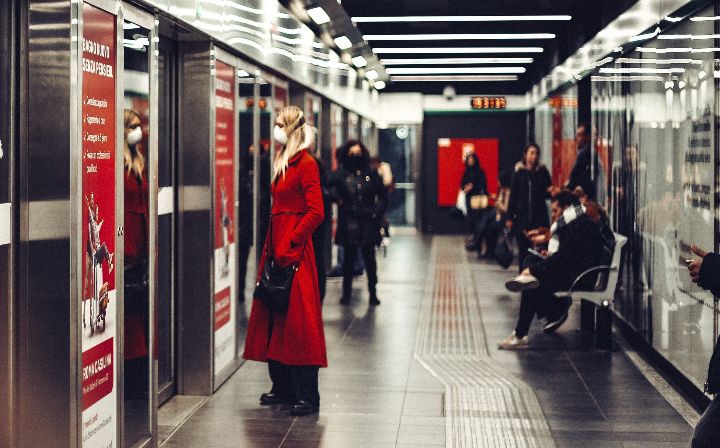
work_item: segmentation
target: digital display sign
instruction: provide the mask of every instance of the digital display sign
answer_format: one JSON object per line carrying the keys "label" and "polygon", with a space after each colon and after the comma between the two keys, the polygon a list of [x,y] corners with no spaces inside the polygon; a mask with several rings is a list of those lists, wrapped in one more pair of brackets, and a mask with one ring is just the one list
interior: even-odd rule
{"label": "digital display sign", "polygon": [[473,109],[505,109],[506,105],[506,101],[504,97],[473,97],[471,103]]}

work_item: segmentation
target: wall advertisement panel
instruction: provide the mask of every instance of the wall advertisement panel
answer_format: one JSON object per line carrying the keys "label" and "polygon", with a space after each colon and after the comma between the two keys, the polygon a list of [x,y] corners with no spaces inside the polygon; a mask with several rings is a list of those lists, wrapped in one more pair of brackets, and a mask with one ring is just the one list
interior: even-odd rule
{"label": "wall advertisement panel", "polygon": [[214,373],[217,375],[235,359],[236,272],[236,247],[234,231],[235,225],[235,118],[235,72],[233,67],[220,61],[216,61],[215,82],[215,193],[214,216],[215,228],[214,263],[215,325],[214,350]]}
{"label": "wall advertisement panel", "polygon": [[[715,137],[716,125],[714,63],[711,41],[690,40],[686,36],[713,35],[715,23],[711,20],[685,20],[669,30],[663,37],[646,42],[636,50],[602,67],[620,69],[629,75],[620,76],[607,70],[593,75],[593,122],[598,132],[597,144],[609,153],[599,163],[612,169],[596,171],[599,196],[607,198],[613,230],[628,237],[614,308],[618,315],[637,331],[661,354],[702,390],[714,341],[716,309],[712,295],[692,283],[684,260],[698,258],[689,250],[692,244],[708,251],[714,251],[716,218]],[[715,17],[713,6],[699,12],[695,17]]]}
{"label": "wall advertisement panel", "polygon": [[80,46],[82,62],[82,225],[81,251],[85,254],[82,281],[82,417],[82,442],[85,447],[116,447],[117,412],[116,329],[115,238],[116,218],[115,213],[116,155],[116,16],[85,3],[82,7],[83,35]]}

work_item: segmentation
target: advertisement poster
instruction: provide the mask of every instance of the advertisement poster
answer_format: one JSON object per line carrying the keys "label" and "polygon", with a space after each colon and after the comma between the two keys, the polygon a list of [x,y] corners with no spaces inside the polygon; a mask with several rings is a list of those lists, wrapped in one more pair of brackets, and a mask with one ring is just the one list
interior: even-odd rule
{"label": "advertisement poster", "polygon": [[235,330],[236,248],[234,230],[235,217],[234,212],[235,163],[234,156],[235,77],[234,68],[217,60],[216,65],[215,90],[216,126],[215,133],[215,245],[214,249],[215,265],[214,281],[215,287],[215,336],[214,371],[216,375],[235,359]]}
{"label": "advertisement poster", "polygon": [[473,153],[477,155],[481,168],[485,171],[488,190],[490,194],[497,194],[497,182],[499,166],[499,139],[458,139],[440,138],[438,142],[438,206],[455,206],[465,169],[465,159],[469,153]]}
{"label": "advertisement poster", "polygon": [[115,102],[116,84],[116,16],[83,3],[83,37],[80,42],[82,62],[82,235],[81,241],[83,256],[81,309],[82,315],[82,433],[83,447],[116,447],[117,393],[115,360],[116,352],[116,321],[115,246],[116,234],[115,197],[116,173],[115,158],[116,106]]}

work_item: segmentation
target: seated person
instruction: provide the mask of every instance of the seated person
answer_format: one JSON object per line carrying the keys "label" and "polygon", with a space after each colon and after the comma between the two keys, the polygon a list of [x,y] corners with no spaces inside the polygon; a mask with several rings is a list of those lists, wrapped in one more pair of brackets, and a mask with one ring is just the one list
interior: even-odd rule
{"label": "seated person", "polygon": [[[552,216],[553,222],[546,256],[527,256],[523,263],[523,270],[520,275],[506,282],[506,287],[513,292],[522,291],[519,315],[515,331],[502,341],[498,342],[498,347],[504,349],[523,349],[529,347],[528,332],[535,314],[546,317],[547,323],[542,329],[546,332],[553,332],[566,320],[568,310],[572,302],[570,298],[556,298],[553,293],[564,290],[568,290],[577,277],[588,268],[598,265],[602,256],[603,244],[598,225],[585,214],[585,207],[566,189],[552,197]],[[584,277],[581,287],[591,288],[597,278],[597,274]],[[534,238],[546,238],[546,234],[542,233]]]}

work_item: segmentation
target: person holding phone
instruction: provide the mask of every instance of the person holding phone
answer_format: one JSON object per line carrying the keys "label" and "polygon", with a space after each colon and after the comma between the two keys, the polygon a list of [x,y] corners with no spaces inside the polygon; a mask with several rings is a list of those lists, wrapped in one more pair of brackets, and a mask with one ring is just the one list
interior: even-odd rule
{"label": "person holding phone", "polygon": [[[713,253],[708,253],[692,244],[691,251],[700,258],[696,260],[686,260],[687,265],[692,281],[702,288],[710,291],[716,296],[720,296],[720,255]],[[706,448],[717,447],[720,440],[720,407],[719,394],[715,396],[703,414],[695,429],[690,448]],[[718,394],[720,390],[720,343],[716,343],[709,365],[707,380],[705,387],[705,394]]]}

